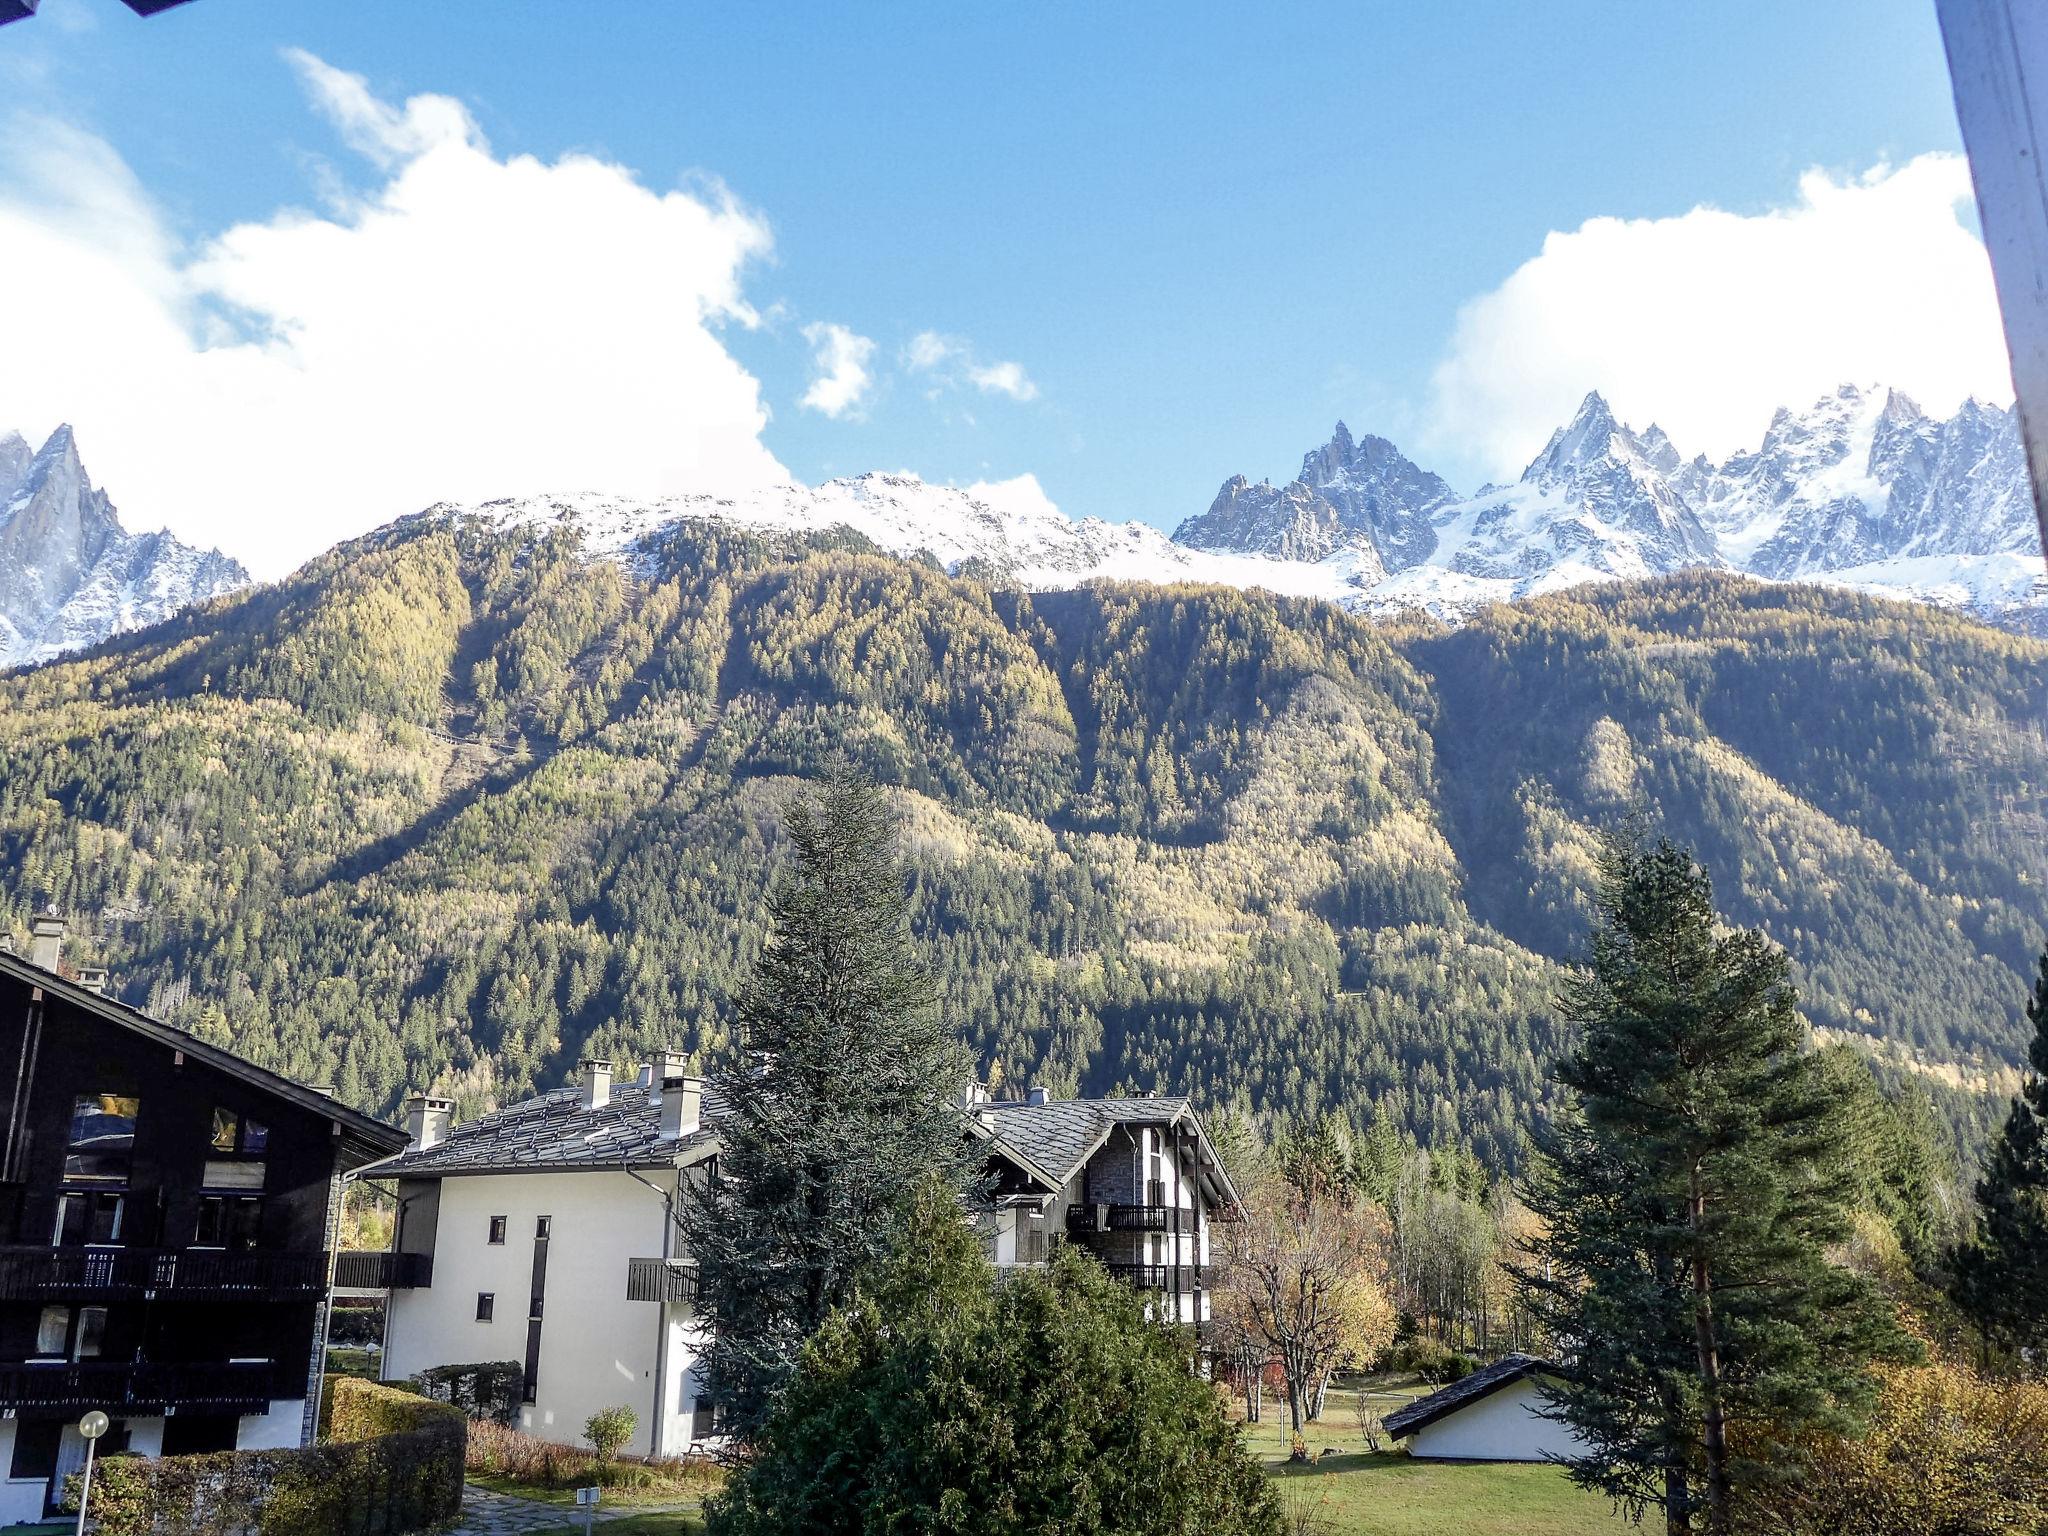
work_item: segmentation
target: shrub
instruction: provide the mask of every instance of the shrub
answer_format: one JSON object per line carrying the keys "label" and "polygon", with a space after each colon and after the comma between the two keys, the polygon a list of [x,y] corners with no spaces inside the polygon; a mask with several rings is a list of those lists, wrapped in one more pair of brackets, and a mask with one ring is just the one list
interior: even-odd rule
{"label": "shrub", "polygon": [[1884,1370],[1878,1404],[1866,1432],[1859,1436],[1809,1435],[1797,1447],[1804,1459],[1798,1474],[1749,1495],[1740,1525],[1746,1536],[1991,1536],[2048,1530],[2048,1388],[2028,1383],[1986,1380],[1954,1365]]}
{"label": "shrub", "polygon": [[[466,1421],[453,1409],[379,1385],[350,1378],[329,1378],[322,1398],[327,1438],[309,1447],[153,1458],[118,1455],[103,1460],[95,1471],[90,1513],[102,1536],[393,1536],[446,1522],[460,1512]],[[66,1490],[73,1506],[78,1497],[76,1476]]]}
{"label": "shrub", "polygon": [[373,1299],[363,1298],[337,1298],[333,1304],[328,1325],[328,1341],[331,1346],[351,1347],[378,1346],[382,1341],[383,1304]]}
{"label": "shrub", "polygon": [[596,1451],[600,1461],[611,1462],[637,1429],[637,1415],[631,1408],[623,1405],[613,1405],[595,1412],[585,1421],[584,1434]]}
{"label": "shrub", "polygon": [[409,1381],[422,1395],[459,1407],[471,1420],[488,1420],[508,1425],[516,1421],[524,1397],[524,1366],[516,1360],[439,1366],[420,1372]]}
{"label": "shrub", "polygon": [[707,1505],[710,1536],[795,1536],[822,1531],[971,1531],[980,1536],[1016,1536],[1045,1531],[1151,1536],[1196,1532],[1233,1536],[1282,1536],[1278,1495],[1223,1412],[1219,1396],[1196,1375],[1187,1332],[1147,1319],[1138,1298],[1092,1259],[1066,1248],[1045,1268],[998,1278],[950,1193],[927,1191],[911,1224],[871,1284],[805,1345],[798,1367],[728,1483]]}
{"label": "shrub", "polygon": [[556,1444],[486,1420],[470,1425],[467,1466],[470,1473],[500,1479],[542,1491],[594,1485],[672,1497],[701,1496],[720,1480],[717,1467],[702,1457],[647,1459],[625,1457],[606,1462],[586,1448]]}

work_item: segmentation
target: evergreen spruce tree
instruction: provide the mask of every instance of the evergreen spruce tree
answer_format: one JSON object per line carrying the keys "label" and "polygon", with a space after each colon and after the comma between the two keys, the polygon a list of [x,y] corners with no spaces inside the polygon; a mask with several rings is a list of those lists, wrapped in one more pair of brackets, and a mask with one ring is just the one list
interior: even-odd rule
{"label": "evergreen spruce tree", "polygon": [[810,1335],[852,1294],[857,1276],[887,1251],[917,1191],[934,1179],[962,1194],[970,1190],[973,1164],[957,1101],[968,1070],[965,1054],[938,1018],[933,980],[913,952],[891,811],[874,784],[837,768],[815,795],[799,796],[786,817],[792,856],[769,901],[773,931],[737,1004],[733,1034],[710,1082],[724,1106],[715,1176],[679,1211],[679,1223],[699,1272],[699,1310],[710,1334],[704,1360],[710,1388],[735,1432],[745,1436],[758,1426]]}
{"label": "evergreen spruce tree", "polygon": [[1683,849],[1631,835],[1610,840],[1604,853],[1592,956],[1562,1000],[1580,1043],[1553,1073],[1572,1096],[1566,1116],[1542,1138],[1546,1161],[1527,1198],[1546,1225],[1519,1277],[1569,1366],[1548,1410],[1578,1431],[1590,1449],[1569,1468],[1574,1479],[1640,1510],[1661,1504],[1671,1536],[1699,1529],[1726,1536],[1745,1488],[1798,1474],[1797,1436],[1853,1426],[1872,1398],[1869,1362],[1909,1350],[1894,1316],[1863,1278],[1828,1261],[1826,1247],[1847,1233],[1855,1184],[1846,1157],[1847,1129],[1820,1063],[1806,1051],[1785,956],[1758,931],[1719,931],[1707,876]]}
{"label": "evergreen spruce tree", "polygon": [[1980,1329],[1988,1349],[2013,1352],[2039,1369],[2048,1369],[2048,953],[2044,953],[2026,1013],[2035,1030],[2029,1053],[2030,1072],[1988,1154],[1983,1177],[1977,1185],[1978,1215],[1975,1239],[1957,1255],[1955,1298]]}

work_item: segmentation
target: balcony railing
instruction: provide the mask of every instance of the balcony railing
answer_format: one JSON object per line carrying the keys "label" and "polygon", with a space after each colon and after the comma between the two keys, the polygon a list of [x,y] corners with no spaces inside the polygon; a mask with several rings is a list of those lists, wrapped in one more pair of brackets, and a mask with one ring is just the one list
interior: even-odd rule
{"label": "balcony railing", "polygon": [[1104,1266],[1112,1276],[1138,1290],[1188,1294],[1201,1288],[1203,1271],[1201,1265],[1187,1264],[1177,1266],[1170,1264],[1106,1262]]}
{"label": "balcony railing", "polygon": [[260,1411],[276,1396],[276,1371],[268,1361],[221,1363],[123,1363],[88,1361],[82,1362],[0,1363],[0,1407],[61,1409],[67,1412],[97,1408],[119,1413],[159,1413],[168,1408],[245,1412]]}
{"label": "balcony railing", "polygon": [[353,1251],[336,1254],[334,1282],[337,1289],[358,1290],[394,1290],[431,1288],[434,1255],[422,1252]]}
{"label": "balcony railing", "polygon": [[1199,1232],[1200,1216],[1195,1208],[1150,1203],[1146,1204],[1085,1204],[1068,1206],[1065,1222],[1069,1233],[1080,1235],[1108,1232],[1173,1232],[1177,1212],[1179,1219],[1179,1229],[1184,1236]]}
{"label": "balcony railing", "polygon": [[327,1259],[325,1252],[94,1247],[0,1246],[0,1300],[88,1299],[128,1297],[240,1297],[296,1300],[318,1298],[326,1289]]}
{"label": "balcony railing", "polygon": [[696,1299],[698,1292],[698,1274],[696,1266],[680,1260],[653,1258],[631,1258],[628,1262],[626,1297],[628,1301],[690,1302]]}

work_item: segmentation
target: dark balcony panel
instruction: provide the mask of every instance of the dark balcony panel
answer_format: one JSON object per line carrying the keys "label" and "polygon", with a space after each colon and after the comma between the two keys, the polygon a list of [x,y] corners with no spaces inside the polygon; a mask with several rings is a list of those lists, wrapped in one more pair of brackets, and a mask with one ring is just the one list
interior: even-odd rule
{"label": "dark balcony panel", "polygon": [[186,2],[186,0],[123,0],[130,10],[139,16],[148,17]]}
{"label": "dark balcony panel", "polygon": [[1202,1286],[1202,1266],[1186,1264],[1178,1266],[1167,1264],[1106,1262],[1104,1266],[1113,1277],[1138,1290],[1189,1294]]}
{"label": "dark balcony panel", "polygon": [[629,1260],[625,1297],[630,1301],[691,1302],[697,1298],[698,1278],[696,1266],[679,1261],[654,1258],[634,1258]]}
{"label": "dark balcony panel", "polygon": [[0,0],[0,25],[24,19],[34,14],[40,0]]}
{"label": "dark balcony panel", "polygon": [[130,1297],[247,1297],[253,1299],[305,1300],[319,1297],[326,1289],[326,1256],[325,1252],[14,1246],[0,1248],[0,1300],[104,1299]]}
{"label": "dark balcony panel", "polygon": [[1178,1211],[1180,1232],[1185,1236],[1199,1232],[1200,1214],[1191,1208],[1152,1203],[1144,1204],[1069,1205],[1066,1219],[1069,1232],[1080,1234],[1123,1231],[1172,1233],[1175,1229],[1175,1216]]}
{"label": "dark balcony panel", "polygon": [[374,1252],[344,1252],[336,1255],[334,1283],[338,1289],[372,1290],[426,1289],[431,1287],[433,1260],[431,1253],[378,1251]]}
{"label": "dark balcony panel", "polygon": [[205,1409],[241,1413],[262,1411],[272,1399],[304,1394],[302,1378],[293,1392],[278,1391],[277,1370],[268,1362],[123,1363],[89,1361],[0,1364],[0,1408],[56,1409],[77,1413],[96,1408],[112,1413],[155,1414],[168,1409]]}

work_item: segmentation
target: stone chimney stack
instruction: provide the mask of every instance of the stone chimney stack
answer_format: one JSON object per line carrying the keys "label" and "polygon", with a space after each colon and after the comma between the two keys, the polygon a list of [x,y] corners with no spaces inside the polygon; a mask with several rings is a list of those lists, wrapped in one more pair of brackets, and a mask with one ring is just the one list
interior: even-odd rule
{"label": "stone chimney stack", "polygon": [[54,911],[36,916],[33,921],[29,957],[31,963],[47,971],[56,972],[59,966],[66,925],[64,918]]}
{"label": "stone chimney stack", "polygon": [[1026,1104],[1033,1107],[1042,1106],[1048,1102],[1048,1090],[1041,1086],[1033,1085],[1027,1089],[1025,1100]]}
{"label": "stone chimney stack", "polygon": [[650,1065],[651,1079],[648,1102],[655,1107],[663,1103],[665,1093],[665,1085],[670,1081],[684,1076],[687,1071],[687,1054],[678,1051],[666,1050],[656,1054],[655,1058]]}
{"label": "stone chimney stack", "polygon": [[606,1059],[586,1058],[578,1063],[582,1076],[582,1105],[586,1110],[602,1107],[611,1100],[612,1063]]}
{"label": "stone chimney stack", "polygon": [[665,1078],[661,1098],[661,1138],[673,1140],[693,1135],[701,1128],[704,1081],[701,1077],[679,1075]]}
{"label": "stone chimney stack", "polygon": [[78,976],[79,984],[86,991],[102,995],[106,992],[108,980],[108,971],[103,967],[80,967]]}
{"label": "stone chimney stack", "polygon": [[446,1139],[452,1118],[453,1102],[449,1099],[415,1094],[404,1102],[405,1126],[409,1139],[409,1150],[424,1150],[437,1145]]}
{"label": "stone chimney stack", "polygon": [[963,1110],[972,1112],[991,1102],[992,1096],[988,1088],[970,1076],[962,1090],[960,1101]]}

